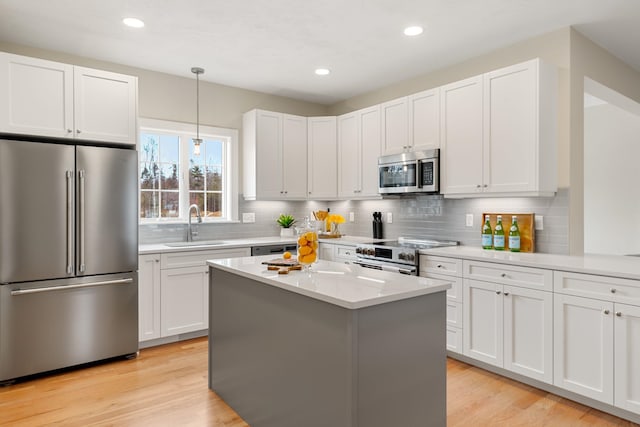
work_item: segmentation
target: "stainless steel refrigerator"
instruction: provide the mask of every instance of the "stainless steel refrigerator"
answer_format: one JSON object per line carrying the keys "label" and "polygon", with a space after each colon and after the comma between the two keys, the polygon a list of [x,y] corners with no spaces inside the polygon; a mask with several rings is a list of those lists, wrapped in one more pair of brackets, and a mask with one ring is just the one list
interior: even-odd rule
{"label": "stainless steel refrigerator", "polygon": [[0,139],[0,382],[38,373],[119,356],[134,355],[138,352],[138,291],[137,268],[138,235],[137,222],[137,154],[134,149],[99,146],[66,145],[62,143]]}

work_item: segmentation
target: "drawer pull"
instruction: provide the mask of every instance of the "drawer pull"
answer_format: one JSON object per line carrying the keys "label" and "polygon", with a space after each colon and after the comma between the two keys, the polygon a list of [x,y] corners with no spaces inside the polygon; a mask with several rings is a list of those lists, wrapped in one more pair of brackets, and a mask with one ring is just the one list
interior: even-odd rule
{"label": "drawer pull", "polygon": [[496,294],[499,295],[501,294],[501,291],[496,291]]}
{"label": "drawer pull", "polygon": [[502,273],[501,276],[502,277],[504,278],[508,275],[506,273]]}
{"label": "drawer pull", "polygon": [[507,296],[509,295],[509,292],[504,292],[504,295]]}
{"label": "drawer pull", "polygon": [[615,313],[617,317],[622,317],[622,313],[619,311]]}
{"label": "drawer pull", "polygon": [[603,310],[603,313],[606,315],[610,314],[610,311],[608,309],[604,309],[606,310]]}
{"label": "drawer pull", "polygon": [[438,263],[437,268],[443,268],[443,267],[440,263],[439,265]]}
{"label": "drawer pull", "polygon": [[616,289],[615,288],[611,288],[610,291],[612,294],[616,293]]}

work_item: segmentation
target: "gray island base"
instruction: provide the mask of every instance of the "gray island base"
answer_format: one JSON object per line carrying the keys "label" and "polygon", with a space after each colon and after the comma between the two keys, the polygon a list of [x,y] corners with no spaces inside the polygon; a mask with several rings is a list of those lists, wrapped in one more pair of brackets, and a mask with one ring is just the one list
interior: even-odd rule
{"label": "gray island base", "polygon": [[[244,258],[210,261],[209,326],[209,386],[252,427],[387,427],[394,426],[411,427],[446,426],[445,291],[448,283],[369,270],[357,266],[332,263],[317,264],[321,272],[292,272],[284,279]],[[438,284],[432,292],[381,303],[362,302],[350,292],[344,305],[363,307],[349,308],[299,293],[331,293],[351,280],[379,286],[391,283],[395,280],[424,280]],[[298,291],[286,290],[290,286],[298,287]]]}

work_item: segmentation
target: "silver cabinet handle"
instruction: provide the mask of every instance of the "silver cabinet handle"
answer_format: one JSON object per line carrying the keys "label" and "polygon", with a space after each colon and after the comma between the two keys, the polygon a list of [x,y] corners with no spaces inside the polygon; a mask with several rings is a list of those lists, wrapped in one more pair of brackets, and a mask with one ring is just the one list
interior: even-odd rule
{"label": "silver cabinet handle", "polygon": [[606,309],[605,310],[604,308],[603,313],[606,315],[610,314],[610,310]]}
{"label": "silver cabinet handle", "polygon": [[481,185],[479,184],[475,187],[480,188],[481,188]]}
{"label": "silver cabinet handle", "polygon": [[619,311],[614,314],[618,317],[622,317],[622,312]]}
{"label": "silver cabinet handle", "polygon": [[509,295],[509,292],[504,292],[504,295],[507,296]]}
{"label": "silver cabinet handle", "polygon": [[439,265],[438,263],[437,268],[443,268],[443,267],[440,263]]}
{"label": "silver cabinet handle", "polygon": [[85,235],[85,170],[83,169],[79,171],[79,240],[78,238],[79,246],[79,271],[83,273],[86,269],[85,260],[85,247],[84,243]]}
{"label": "silver cabinet handle", "polygon": [[66,171],[67,191],[67,274],[73,274],[74,264],[74,224],[74,220],[73,216],[74,212],[73,202],[74,198],[73,189],[73,171]]}
{"label": "silver cabinet handle", "polygon": [[78,134],[82,133],[81,132],[81,130],[77,129],[76,132]]}
{"label": "silver cabinet handle", "polygon": [[501,276],[503,278],[504,278],[508,275],[506,273],[502,273]]}
{"label": "silver cabinet handle", "polygon": [[488,187],[488,184],[484,184],[483,187],[486,188]]}
{"label": "silver cabinet handle", "polygon": [[67,133],[71,133],[74,131],[71,129],[67,129]]}
{"label": "silver cabinet handle", "polygon": [[99,286],[121,284],[125,284],[132,283],[134,279],[128,278],[124,279],[118,279],[114,280],[71,285],[59,286],[46,287],[42,288],[28,289],[18,289],[10,292],[12,296],[15,296],[29,294],[48,292],[53,291],[74,289],[94,287]]}
{"label": "silver cabinet handle", "polygon": [[615,288],[611,288],[610,291],[612,294],[616,293],[616,289]]}
{"label": "silver cabinet handle", "polygon": [[499,295],[501,294],[501,291],[496,291],[496,294]]}

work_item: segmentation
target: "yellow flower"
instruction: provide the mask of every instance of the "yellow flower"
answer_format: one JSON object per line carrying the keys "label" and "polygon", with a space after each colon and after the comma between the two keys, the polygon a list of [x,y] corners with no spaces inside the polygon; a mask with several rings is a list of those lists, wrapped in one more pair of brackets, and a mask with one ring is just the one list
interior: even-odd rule
{"label": "yellow flower", "polygon": [[344,217],[338,214],[331,214],[326,218],[327,223],[335,223],[340,224],[345,222],[345,221]]}

